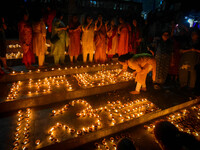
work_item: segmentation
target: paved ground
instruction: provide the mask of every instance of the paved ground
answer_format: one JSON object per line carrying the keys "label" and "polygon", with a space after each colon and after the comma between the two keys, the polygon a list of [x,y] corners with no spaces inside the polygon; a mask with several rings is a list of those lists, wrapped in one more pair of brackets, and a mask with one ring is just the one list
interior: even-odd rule
{"label": "paved ground", "polygon": [[[128,101],[142,98],[146,98],[162,109],[165,109],[187,101],[192,99],[196,97],[199,93],[196,91],[192,91],[181,89],[179,88],[178,84],[168,81],[162,88],[161,90],[154,90],[152,83],[147,83],[147,92],[143,92],[139,95],[130,95],[129,92],[135,88],[133,87],[128,87],[124,89],[105,93],[103,94],[95,95],[83,98],[94,108],[98,108],[102,106],[106,105],[107,101],[115,101],[120,100],[124,103]],[[51,114],[52,110],[57,109],[63,107],[64,104],[68,103],[68,101],[62,101],[64,102],[57,103],[31,109],[33,114],[31,124],[30,137],[31,141],[30,145],[34,145],[34,140],[39,139],[43,142],[41,146],[47,145],[52,143],[46,142],[48,137],[47,130],[58,121],[66,122],[73,126],[80,127],[78,126],[84,125],[76,122],[78,121],[74,118],[74,114],[79,110],[83,109],[81,106],[71,112],[60,117],[56,119],[52,119]],[[17,112],[11,112],[9,113],[0,114],[0,149],[4,150],[9,149],[13,149],[14,134],[16,129],[17,116],[16,115]],[[158,145],[154,141],[151,135],[144,129],[142,124],[138,126],[127,130],[122,132],[122,134],[129,134],[135,142],[137,147],[141,150],[152,149],[156,150],[159,149]],[[0,90],[0,95],[4,96],[7,91],[9,91],[10,85],[5,84],[1,84],[0,88],[4,88],[4,90]],[[77,149],[95,149],[94,142],[82,146]],[[12,69],[19,70],[25,70],[24,66],[17,66]],[[88,124],[93,120],[88,120],[83,123]],[[72,136],[64,136],[66,137],[63,139],[72,138]],[[34,147],[30,147],[30,149],[34,149]],[[121,136],[121,133],[116,134]],[[116,136],[115,134],[110,136]],[[76,65],[80,63],[74,64]]]}
{"label": "paved ground", "polygon": [[[91,96],[84,98],[93,108],[97,108],[106,104],[108,100],[113,101],[122,100],[120,101],[125,102],[139,98],[147,98],[155,104],[160,108],[163,109],[185,102],[189,100],[191,96],[195,96],[189,92],[184,92],[172,87],[167,88],[165,85],[165,89],[159,90],[158,91],[154,90],[151,84],[149,84],[147,92],[142,92],[141,95],[129,95],[129,91],[133,90],[133,87],[128,87],[125,89],[110,92],[102,94]],[[32,130],[34,130],[34,135],[33,142],[38,138],[44,141],[46,141],[47,136],[47,129],[51,128],[49,127],[57,122],[50,117],[51,111],[55,109],[61,108],[65,104],[69,102],[63,102],[59,103],[46,106],[31,109],[34,115],[33,114],[33,119]],[[5,149],[12,149],[13,137],[15,131],[17,118],[16,116],[16,112],[10,112],[12,113],[1,114],[0,119],[0,149],[4,150]],[[152,140],[146,132],[142,127],[143,126],[139,126],[135,128],[131,134],[136,141],[139,142],[139,148],[144,149],[149,146],[150,147],[152,146]],[[66,116],[59,118],[63,121],[67,121],[68,124],[79,126],[73,116],[75,112],[72,112]],[[140,143],[144,143],[148,143],[144,145],[140,145]],[[153,146],[158,147],[154,142]],[[80,106],[79,110],[82,109]],[[77,111],[76,109],[72,111]],[[31,138],[33,135],[30,135]],[[92,120],[88,120],[89,122]],[[60,119],[55,119],[58,120]],[[87,125],[87,120],[86,123]],[[48,143],[44,144],[45,145]]]}

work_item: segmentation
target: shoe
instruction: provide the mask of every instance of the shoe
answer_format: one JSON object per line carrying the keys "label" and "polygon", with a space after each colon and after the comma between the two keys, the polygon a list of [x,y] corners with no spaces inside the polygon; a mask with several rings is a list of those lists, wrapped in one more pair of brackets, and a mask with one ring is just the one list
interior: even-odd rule
{"label": "shoe", "polygon": [[132,94],[136,95],[141,93],[137,91],[136,91],[132,91],[128,93]]}
{"label": "shoe", "polygon": [[142,91],[147,91],[147,90],[146,86],[145,88],[141,88]]}

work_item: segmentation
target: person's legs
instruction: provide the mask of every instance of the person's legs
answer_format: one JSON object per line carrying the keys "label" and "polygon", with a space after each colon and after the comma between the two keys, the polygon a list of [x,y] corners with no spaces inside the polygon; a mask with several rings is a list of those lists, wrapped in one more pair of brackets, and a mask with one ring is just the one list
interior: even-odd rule
{"label": "person's legs", "polygon": [[140,94],[140,90],[142,86],[142,84],[138,82],[137,82],[136,86],[135,91],[131,91],[130,94]]}
{"label": "person's legs", "polygon": [[38,57],[38,62],[39,66],[43,66],[44,62],[44,58],[45,58],[44,54],[40,54]]}
{"label": "person's legs", "polygon": [[0,57],[1,60],[3,64],[3,66],[6,70],[8,68],[6,60],[6,57]]}
{"label": "person's legs", "polygon": [[187,69],[180,69],[179,72],[179,78],[180,86],[182,87],[186,87],[188,82],[188,74],[189,74]]}
{"label": "person's legs", "polygon": [[65,58],[65,54],[64,54],[60,56],[59,59],[62,65],[63,63],[64,65]]}
{"label": "person's legs", "polygon": [[87,55],[89,55],[85,52],[83,52],[83,62],[86,63],[87,61]]}
{"label": "person's legs", "polygon": [[144,84],[140,87],[143,87],[141,89],[142,91],[146,91],[147,89],[146,88],[146,84]]}
{"label": "person's legs", "polygon": [[6,74],[5,73],[2,69],[0,65],[0,75]]}
{"label": "person's legs", "polygon": [[93,62],[93,51],[89,53],[89,61],[92,62]]}
{"label": "person's legs", "polygon": [[[94,57],[94,62],[97,63],[98,63],[99,59],[99,55],[98,48],[95,52]],[[91,55],[91,54],[90,53],[90,55]]]}
{"label": "person's legs", "polygon": [[77,61],[78,55],[75,56],[75,61]]}
{"label": "person's legs", "polygon": [[54,61],[55,65],[59,64],[59,56],[55,55],[54,56]]}
{"label": "person's legs", "polygon": [[195,69],[191,69],[190,74],[189,84],[189,88],[194,88],[195,87],[196,79],[196,70]]}
{"label": "person's legs", "polygon": [[73,56],[70,56],[70,62],[73,63]]}
{"label": "person's legs", "polygon": [[136,85],[135,91],[140,92],[140,90],[142,86],[142,83],[141,85],[138,81]]}

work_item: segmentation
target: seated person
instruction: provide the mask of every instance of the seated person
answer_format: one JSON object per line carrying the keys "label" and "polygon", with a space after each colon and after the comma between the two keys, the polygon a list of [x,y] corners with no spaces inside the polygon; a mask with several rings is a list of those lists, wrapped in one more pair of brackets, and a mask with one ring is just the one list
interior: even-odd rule
{"label": "seated person", "polygon": [[122,138],[117,144],[117,150],[136,150],[136,148],[132,141],[133,140],[128,139],[130,138],[124,137],[126,138]]}
{"label": "seated person", "polygon": [[195,150],[199,149],[200,145],[199,141],[195,139],[195,137],[184,132],[179,131],[174,125],[167,121],[162,120],[162,121],[157,122],[154,129],[154,135],[158,143],[162,150]]}
{"label": "seated person", "polygon": [[146,79],[147,75],[151,70],[152,72],[152,77],[153,81],[155,81],[156,71],[156,62],[155,58],[151,55],[146,53],[140,53],[142,54],[138,54],[132,55],[134,54],[129,54],[121,55],[118,59],[119,62],[122,66],[123,64],[123,69],[118,75],[118,76],[122,75],[124,71],[126,71],[128,67],[129,67],[134,70],[135,70],[134,75],[136,76],[135,78],[135,82],[137,82],[136,88],[135,91],[132,91],[129,93],[134,94],[140,94],[140,89],[144,91],[146,91]]}

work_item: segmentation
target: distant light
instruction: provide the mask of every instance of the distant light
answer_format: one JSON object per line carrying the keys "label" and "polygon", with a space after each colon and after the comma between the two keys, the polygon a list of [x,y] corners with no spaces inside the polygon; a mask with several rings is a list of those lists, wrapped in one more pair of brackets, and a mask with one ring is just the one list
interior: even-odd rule
{"label": "distant light", "polygon": [[193,25],[193,19],[188,19],[187,21],[190,25],[191,28]]}
{"label": "distant light", "polygon": [[96,5],[97,4],[96,0],[90,0],[90,2],[91,4]]}

